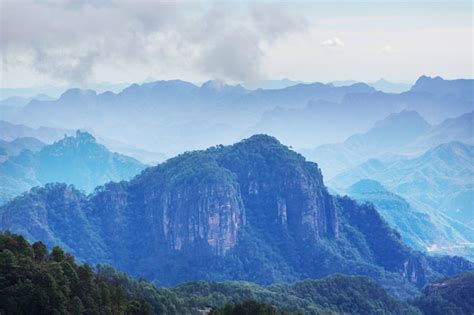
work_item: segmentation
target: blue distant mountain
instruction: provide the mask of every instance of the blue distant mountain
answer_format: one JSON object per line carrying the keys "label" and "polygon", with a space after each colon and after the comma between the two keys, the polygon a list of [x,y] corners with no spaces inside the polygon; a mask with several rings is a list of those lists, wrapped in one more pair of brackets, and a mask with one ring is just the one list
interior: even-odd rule
{"label": "blue distant mountain", "polygon": [[392,113],[404,110],[415,110],[431,124],[437,124],[447,118],[458,116],[473,110],[473,99],[462,93],[453,93],[451,86],[466,85],[462,82],[427,78],[420,81],[433,80],[446,87],[435,93],[417,84],[409,91],[398,94],[381,92],[364,83],[357,83],[347,86],[317,83],[300,83],[283,88],[249,90],[239,85],[230,85],[218,80],[208,81],[200,86],[180,80],[158,81],[131,85],[117,93],[111,92],[98,93],[92,90],[69,89],[57,101],[32,101],[24,107],[9,109],[0,107],[0,114],[6,120],[34,127],[49,126],[65,129],[76,129],[93,130],[104,137],[121,141],[152,152],[161,152],[169,156],[188,150],[204,148],[218,143],[229,144],[256,133],[273,134],[295,148],[315,147],[322,144],[342,141],[351,135],[367,131],[374,123]]}
{"label": "blue distant mountain", "polygon": [[369,202],[375,205],[378,211],[389,224],[400,232],[403,241],[414,249],[432,253],[440,253],[454,255],[461,255],[474,259],[474,229],[464,228],[441,214],[437,213],[429,213],[421,212],[413,208],[405,199],[398,195],[390,192],[381,184],[375,180],[364,179],[355,183],[346,189],[346,193],[351,197],[362,202]]}
{"label": "blue distant mountain", "polygon": [[373,93],[374,89],[361,83],[346,87],[336,87],[320,83],[300,84],[280,89],[264,90],[248,90],[238,85],[230,85],[217,81],[209,81],[200,86],[180,80],[160,81],[131,85],[119,93],[106,92],[99,94],[91,90],[69,89],[56,101],[33,101],[21,109],[9,112],[5,111],[2,116],[9,121],[36,127],[41,125],[80,129],[91,129],[108,138],[117,139],[147,150],[168,153],[176,153],[195,148],[202,148],[218,143],[227,143],[235,141],[243,137],[247,129],[257,123],[264,112],[280,106],[284,108],[304,108],[309,101],[324,100],[339,102],[349,93]]}
{"label": "blue distant mountain", "polygon": [[21,124],[14,124],[4,120],[0,120],[0,139],[7,141],[12,141],[18,138],[34,138],[39,140],[45,143],[50,144],[64,137],[64,135],[73,135],[75,130],[67,129],[61,129],[41,126],[35,129]]}
{"label": "blue distant mountain", "polygon": [[438,76],[433,78],[426,76],[421,76],[412,87],[411,90],[413,92],[422,92],[429,93],[435,95],[439,97],[454,97],[468,101],[472,101],[474,88],[474,80],[470,79],[445,80]]}
{"label": "blue distant mountain", "polygon": [[391,114],[384,119],[378,122],[366,133],[353,135],[341,143],[325,144],[312,149],[298,150],[309,159],[317,162],[321,167],[326,178],[330,179],[341,172],[346,171],[370,159],[376,158],[390,160],[417,156],[441,144],[453,141],[458,141],[468,144],[474,144],[474,112],[467,113],[457,117],[448,119],[439,124],[431,126],[416,111],[403,111],[399,113]]}
{"label": "blue distant mountain", "polygon": [[33,97],[27,97],[27,98],[19,96],[11,96],[4,99],[0,100],[0,107],[3,106],[19,107],[23,106],[27,104],[32,100],[37,100],[44,101],[53,100],[54,98],[44,94],[39,94]]}
{"label": "blue distant mountain", "polygon": [[[412,86],[411,84],[407,83],[397,83],[388,81],[383,78],[373,82],[368,82],[367,84],[377,90],[380,91],[387,93],[402,93],[408,91]],[[330,83],[334,85],[335,86],[346,86],[351,85],[357,83],[357,81],[353,80],[345,80],[343,81],[334,81]]]}
{"label": "blue distant mountain", "polygon": [[35,152],[39,151],[46,144],[35,138],[29,137],[24,137],[22,138],[17,138],[11,141],[0,140],[0,162],[2,162],[9,158],[9,157],[18,155],[24,150],[29,150]]}
{"label": "blue distant mountain", "polygon": [[342,173],[330,180],[329,185],[337,189],[343,190],[362,179],[373,179],[379,181],[390,190],[402,196],[410,202],[415,208],[428,213],[441,213],[460,222],[465,225],[474,228],[473,196],[474,178],[474,146],[457,142],[450,142],[438,146],[415,158],[387,161],[369,160],[350,170]]}
{"label": "blue distant mountain", "polygon": [[0,165],[0,201],[4,202],[29,189],[34,186],[57,182],[73,184],[78,188],[89,193],[97,186],[113,180],[118,181],[131,178],[144,169],[145,165],[132,158],[108,151],[106,147],[97,143],[93,136],[85,132],[77,131],[75,136],[67,136],[63,139],[50,145],[42,146],[40,150],[24,150],[18,155],[10,157]]}

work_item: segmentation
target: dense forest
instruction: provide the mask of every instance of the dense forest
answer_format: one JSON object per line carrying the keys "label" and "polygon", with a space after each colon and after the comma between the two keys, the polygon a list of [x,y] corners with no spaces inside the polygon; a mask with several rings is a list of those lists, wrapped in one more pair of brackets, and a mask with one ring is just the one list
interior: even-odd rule
{"label": "dense forest", "polygon": [[334,275],[317,280],[307,280],[289,284],[276,284],[268,286],[261,286],[246,282],[190,282],[171,288],[159,288],[143,279],[135,280],[127,275],[108,266],[99,265],[95,270],[88,266],[76,263],[74,257],[64,252],[61,248],[56,246],[50,252],[42,242],[30,243],[21,236],[8,233],[0,233],[0,314],[212,314],[216,315],[239,314],[430,314],[471,314],[474,310],[474,299],[472,295],[474,284],[474,273],[466,273],[452,278],[439,280],[427,286],[416,299],[408,301],[398,300],[389,295],[386,291],[366,278],[356,276]]}

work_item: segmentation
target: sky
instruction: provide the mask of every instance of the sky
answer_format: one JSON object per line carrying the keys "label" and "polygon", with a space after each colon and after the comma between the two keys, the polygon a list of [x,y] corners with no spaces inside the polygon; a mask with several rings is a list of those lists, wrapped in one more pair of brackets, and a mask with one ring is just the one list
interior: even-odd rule
{"label": "sky", "polygon": [[369,82],[383,78],[397,82],[414,82],[420,75],[441,76],[448,79],[473,77],[473,7],[471,2],[441,1],[296,1],[286,2],[264,1],[205,1],[201,2],[181,1],[169,2],[147,1],[116,1],[0,0],[1,34],[0,47],[1,57],[0,88],[9,88],[68,84],[80,86],[98,82],[140,82],[149,78],[158,80],[179,79],[194,82],[219,79],[230,82],[251,84],[262,80],[287,78],[309,82],[317,81],[324,82],[349,79]]}

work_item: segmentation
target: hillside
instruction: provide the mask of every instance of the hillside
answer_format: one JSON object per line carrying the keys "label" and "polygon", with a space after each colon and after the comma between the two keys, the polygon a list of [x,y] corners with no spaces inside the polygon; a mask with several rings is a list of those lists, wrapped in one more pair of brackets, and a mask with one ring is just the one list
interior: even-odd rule
{"label": "hillside", "polygon": [[459,314],[470,314],[474,308],[474,301],[469,297],[474,281],[472,272],[445,279],[438,280],[430,284],[412,301],[407,302],[396,299],[367,278],[337,274],[318,280],[306,280],[290,284],[276,284],[268,286],[261,286],[246,282],[190,282],[171,288],[159,288],[143,280],[136,281],[127,275],[107,266],[99,265],[95,270],[86,265],[79,265],[72,256],[66,253],[59,247],[54,247],[50,252],[41,241],[30,245],[22,236],[6,233],[0,233],[0,273],[8,276],[0,278],[0,292],[2,299],[0,311],[7,314],[81,313],[146,314],[165,314],[196,315],[208,310],[211,314],[242,314],[241,310],[250,310],[253,315],[292,313],[317,314]]}
{"label": "hillside", "polygon": [[191,280],[242,280],[266,283],[321,277],[336,272],[370,276],[396,294],[405,295],[412,293],[434,278],[474,268],[472,264],[460,258],[436,258],[413,252],[403,244],[398,233],[391,229],[371,205],[358,205],[353,199],[330,196],[323,183],[321,173],[317,166],[278,142],[275,138],[257,135],[231,146],[217,146],[204,151],[188,152],[155,167],[149,168],[128,182],[110,183],[98,188],[89,196],[63,184],[51,184],[41,188],[37,188],[1,207],[2,221],[1,229],[21,233],[31,240],[43,240],[49,245],[59,244],[81,259],[92,263],[107,262],[135,276],[142,276],[159,284],[169,285]]}

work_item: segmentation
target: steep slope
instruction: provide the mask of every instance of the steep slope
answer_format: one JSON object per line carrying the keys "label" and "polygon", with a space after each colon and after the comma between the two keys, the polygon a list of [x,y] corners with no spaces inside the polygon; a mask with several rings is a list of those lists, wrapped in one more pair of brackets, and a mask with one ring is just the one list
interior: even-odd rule
{"label": "steep slope", "polygon": [[[397,294],[406,295],[421,287],[430,279],[473,268],[472,264],[460,258],[434,258],[413,252],[403,245],[397,232],[391,229],[372,205],[360,205],[351,199],[331,196],[324,185],[321,173],[316,164],[309,162],[271,137],[258,135],[231,146],[217,146],[204,151],[188,152],[155,167],[149,168],[128,182],[110,183],[96,189],[94,193],[87,197],[74,189],[58,184],[36,189],[1,207],[2,229],[22,232],[31,239],[44,239],[51,245],[61,242],[80,258],[92,262],[109,262],[135,276],[142,276],[162,284],[172,284],[189,280],[206,279],[220,280],[229,279],[249,280],[264,283],[321,277],[335,272],[368,275]],[[90,242],[97,245],[86,246]]]}
{"label": "steep slope", "polygon": [[1,176],[0,193],[3,199],[10,198],[36,185],[54,182],[62,182],[74,185],[78,188],[90,192],[97,186],[113,180],[128,179],[140,172],[145,166],[136,160],[107,150],[104,146],[97,144],[95,138],[85,132],[76,131],[76,137],[67,137],[51,145],[44,146],[39,152],[24,151],[20,155],[15,156],[0,164],[0,172]]}

